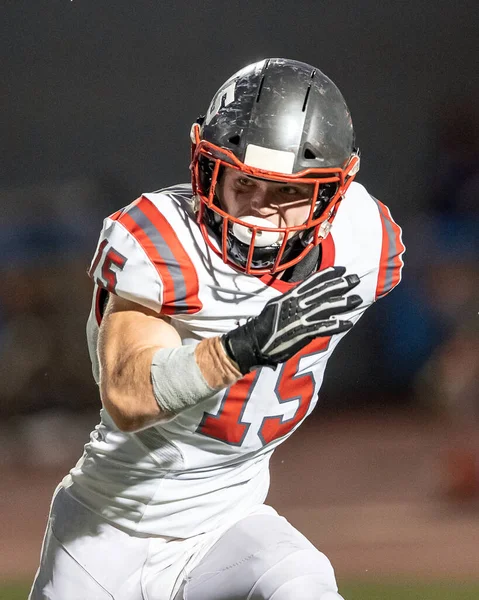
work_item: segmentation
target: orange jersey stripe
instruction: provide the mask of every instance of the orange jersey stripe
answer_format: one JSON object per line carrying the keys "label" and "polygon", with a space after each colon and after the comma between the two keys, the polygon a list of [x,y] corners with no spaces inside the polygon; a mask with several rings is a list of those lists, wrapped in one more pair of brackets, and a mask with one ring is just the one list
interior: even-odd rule
{"label": "orange jersey stripe", "polygon": [[168,270],[163,265],[163,260],[149,236],[145,232],[127,212],[120,217],[119,221],[135,238],[143,248],[159,274],[164,286],[163,304],[168,306],[174,303],[174,289],[173,280]]}
{"label": "orange jersey stripe", "polygon": [[116,221],[119,220],[119,219],[124,212],[126,208],[122,208],[111,215],[110,214],[109,219]]}
{"label": "orange jersey stripe", "polygon": [[167,314],[172,314],[180,312],[192,313],[197,312],[202,308],[202,304],[198,297],[199,285],[197,274],[192,262],[179,240],[171,225],[150,200],[142,196],[132,203],[124,213],[119,216],[118,221],[132,234],[142,247],[155,267],[163,283],[164,291],[162,313]]}
{"label": "orange jersey stripe", "polygon": [[389,210],[384,204],[376,199],[374,199],[378,207],[381,220],[382,234],[382,243],[379,270],[376,291],[376,299],[386,295],[400,282],[403,265],[402,255],[405,250],[401,237],[401,229],[393,220]]}
{"label": "orange jersey stripe", "polygon": [[202,308],[202,304],[198,298],[199,288],[198,276],[195,268],[191,260],[177,236],[173,228],[163,214],[157,210],[154,204],[148,199],[143,197],[142,201],[137,206],[159,230],[174,256],[182,273],[186,289],[185,299],[188,304],[187,313],[196,312]]}
{"label": "orange jersey stripe", "polygon": [[332,237],[331,232],[321,243],[321,249],[322,253],[321,257],[320,270],[323,270],[330,267],[333,267],[335,263],[335,246],[333,237]]}

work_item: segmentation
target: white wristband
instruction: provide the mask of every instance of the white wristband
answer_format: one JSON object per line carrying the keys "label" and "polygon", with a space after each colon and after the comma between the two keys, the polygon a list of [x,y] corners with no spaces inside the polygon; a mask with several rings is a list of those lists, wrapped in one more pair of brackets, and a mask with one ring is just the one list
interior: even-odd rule
{"label": "white wristband", "polygon": [[190,345],[171,348],[163,348],[158,350],[153,357],[150,371],[154,395],[161,409],[169,413],[175,414],[193,406],[201,401],[211,397],[218,391],[210,387],[206,381],[195,359],[195,345]]}

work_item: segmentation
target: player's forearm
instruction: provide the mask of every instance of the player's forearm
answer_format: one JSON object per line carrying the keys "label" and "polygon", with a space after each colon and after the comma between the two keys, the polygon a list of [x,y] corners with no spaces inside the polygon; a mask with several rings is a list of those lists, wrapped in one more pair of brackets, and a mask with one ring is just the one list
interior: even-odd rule
{"label": "player's forearm", "polygon": [[[236,382],[242,375],[233,365],[225,353],[219,337],[204,340],[196,346],[192,360],[191,368],[182,373],[178,355],[173,356],[164,364],[159,372],[155,373],[153,365],[158,351],[181,351],[182,347],[166,348],[155,346],[133,351],[117,360],[106,361],[111,366],[102,373],[100,386],[103,404],[119,428],[124,431],[133,432],[172,418],[176,413],[191,406],[195,401],[202,401],[205,396],[205,391],[199,392],[196,398],[194,394],[194,377],[188,377],[197,368],[210,390],[206,389],[206,395],[213,395],[218,391]],[[171,389],[175,402],[173,407],[166,394],[167,389]],[[183,405],[183,398],[192,394],[193,398]],[[155,392],[155,378],[157,384]],[[182,386],[188,386],[187,390]]]}
{"label": "player's forearm", "polygon": [[214,337],[203,340],[196,348],[195,353],[196,361],[206,381],[212,388],[221,389],[229,386],[233,384],[242,377],[241,373],[233,364],[227,355],[221,342],[220,337]]}
{"label": "player's forearm", "polygon": [[119,429],[126,431],[135,431],[167,418],[156,401],[151,385],[150,370],[153,354],[162,346],[181,346],[181,338],[172,326],[152,311],[111,294],[101,325],[98,340],[98,353],[100,365],[100,388],[102,403]]}
{"label": "player's forearm", "polygon": [[219,337],[205,339],[196,346],[184,346],[176,329],[164,318],[159,318],[154,312],[113,295],[110,300],[102,322],[98,343],[98,350],[100,362],[100,387],[102,402],[118,427],[125,431],[135,431],[169,419],[176,414],[213,395],[237,381],[241,375],[224,351]]}
{"label": "player's forearm", "polygon": [[135,351],[127,356],[103,366],[100,379],[100,388],[102,403],[120,430],[125,431],[137,431],[171,417],[163,411],[158,404],[153,393],[150,375],[150,370],[152,358],[158,347],[151,347]]}
{"label": "player's forearm", "polygon": [[175,415],[213,397],[216,393],[234,383],[241,377],[241,373],[235,368],[223,349],[220,338],[213,338],[203,341],[196,346],[188,345],[171,348],[160,348],[153,356],[151,368],[151,376],[153,392],[160,407],[166,414]]}

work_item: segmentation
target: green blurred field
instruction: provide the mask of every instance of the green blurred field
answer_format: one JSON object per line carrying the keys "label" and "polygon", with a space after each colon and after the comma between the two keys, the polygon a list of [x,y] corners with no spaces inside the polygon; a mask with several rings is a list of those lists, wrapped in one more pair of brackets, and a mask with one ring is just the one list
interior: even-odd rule
{"label": "green blurred field", "polygon": [[1,600],[26,600],[29,590],[29,584],[12,583],[10,584],[0,584],[0,596]]}
{"label": "green blurred field", "polygon": [[[479,600],[479,584],[462,585],[449,583],[426,584],[412,583],[393,584],[385,583],[380,584],[360,582],[362,583],[350,583],[342,585],[341,591],[346,600]],[[26,600],[29,590],[29,584],[14,583],[0,585],[0,600]]]}
{"label": "green blurred field", "polygon": [[381,584],[363,583],[351,583],[343,585],[340,591],[346,600],[479,600],[479,584],[473,585],[463,585],[448,583],[425,584],[413,583],[390,584],[386,583]]}

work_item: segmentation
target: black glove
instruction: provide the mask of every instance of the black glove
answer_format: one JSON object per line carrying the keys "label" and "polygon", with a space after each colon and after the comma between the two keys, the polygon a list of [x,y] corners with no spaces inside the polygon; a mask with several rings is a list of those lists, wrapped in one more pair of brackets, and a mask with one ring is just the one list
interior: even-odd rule
{"label": "black glove", "polygon": [[359,295],[343,296],[359,283],[359,277],[355,275],[344,276],[345,267],[332,267],[314,274],[289,291],[278,297],[267,302],[260,314],[222,336],[222,341],[228,355],[238,366],[240,371],[245,375],[256,367],[264,365],[275,366],[279,363],[285,362],[310,342],[317,337],[326,337],[349,330],[353,325],[352,321],[338,319],[336,315],[353,310],[363,302]]}

